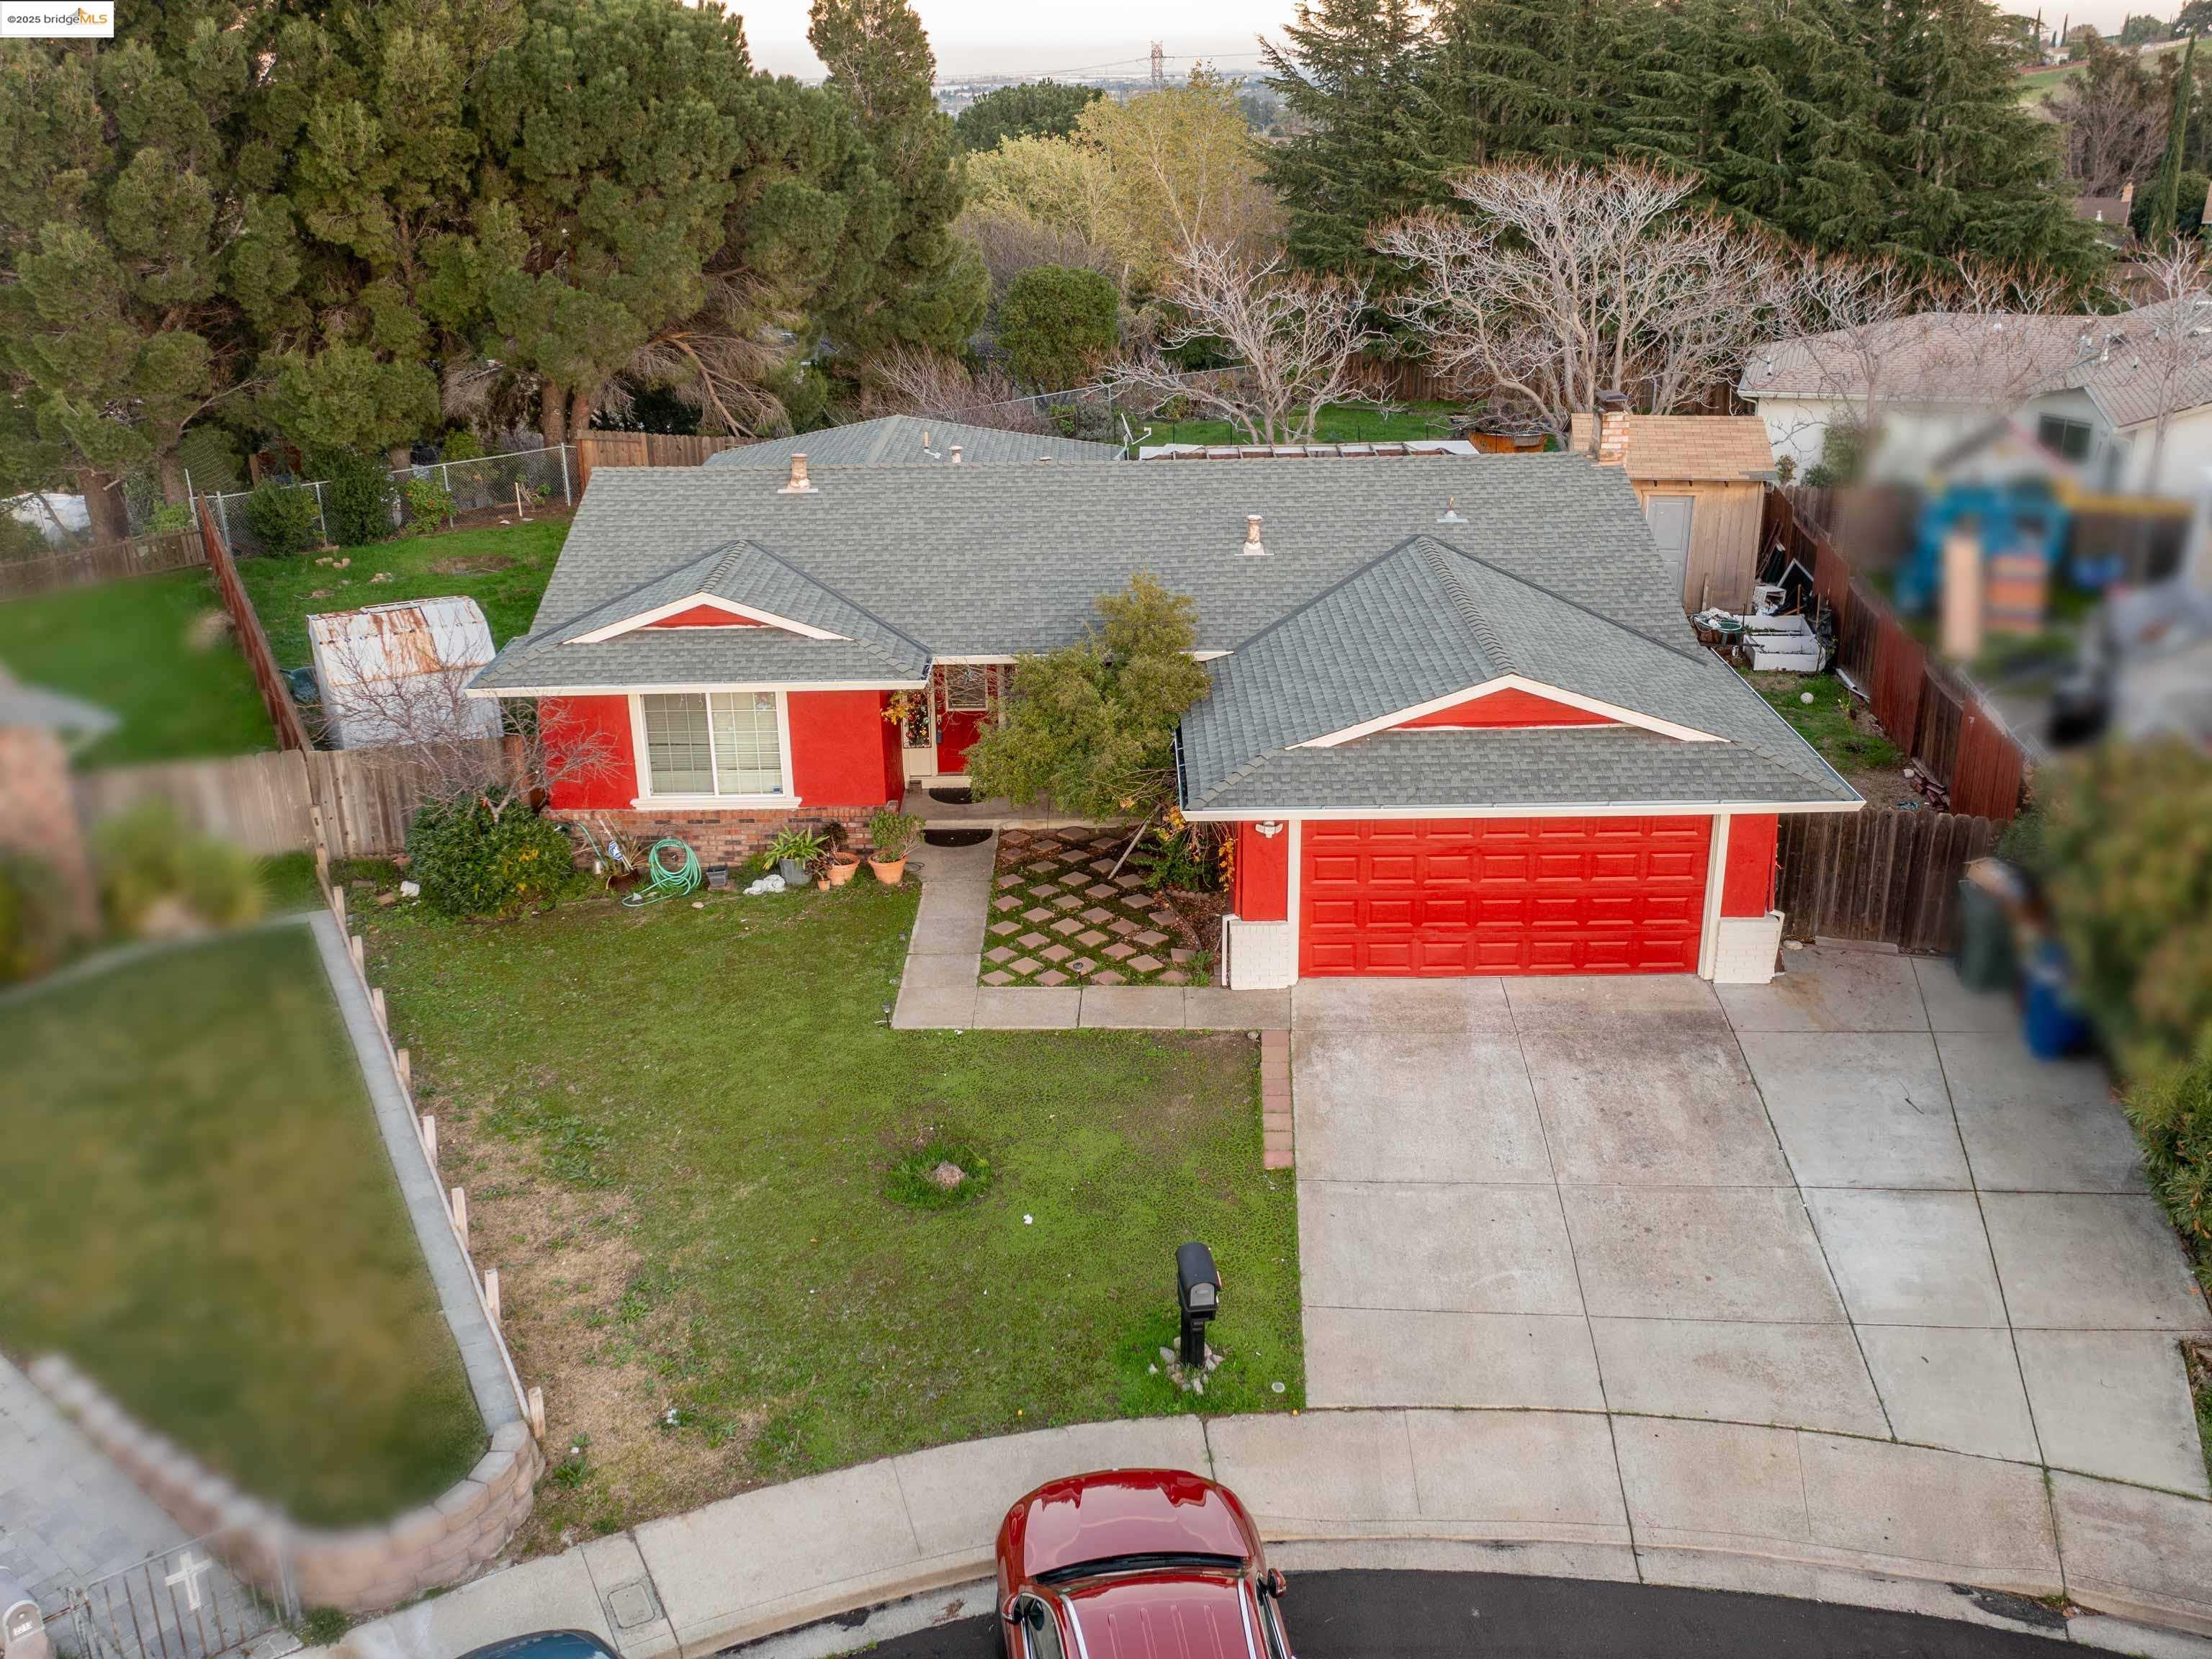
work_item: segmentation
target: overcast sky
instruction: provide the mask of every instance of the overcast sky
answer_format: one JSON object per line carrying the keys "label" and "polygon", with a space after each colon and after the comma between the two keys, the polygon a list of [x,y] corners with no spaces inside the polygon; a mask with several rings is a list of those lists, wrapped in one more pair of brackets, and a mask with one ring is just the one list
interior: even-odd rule
{"label": "overcast sky", "polygon": [[[1256,68],[1255,33],[1278,33],[1294,9],[1291,0],[1121,0],[1111,7],[1086,6],[1070,0],[915,0],[945,79],[974,75],[1066,76],[1112,73],[1117,67],[1141,72],[1152,40],[1164,42],[1170,75],[1180,76],[1197,58],[1211,58],[1225,70]],[[815,78],[822,70],[805,41],[808,0],[726,0],[729,9],[742,15],[756,63],[771,71]],[[2130,9],[2123,0],[2042,0],[2046,24],[2056,27],[2063,15],[2115,32]],[[2138,8],[2171,15],[2178,0],[2138,0]],[[2034,0],[2021,8],[2033,15]]]}

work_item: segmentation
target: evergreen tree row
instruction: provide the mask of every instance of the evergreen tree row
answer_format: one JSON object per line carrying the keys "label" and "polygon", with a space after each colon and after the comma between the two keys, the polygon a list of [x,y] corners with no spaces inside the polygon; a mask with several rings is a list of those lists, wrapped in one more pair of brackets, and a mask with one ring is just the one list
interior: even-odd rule
{"label": "evergreen tree row", "polygon": [[1269,178],[1289,212],[1294,254],[1317,270],[1368,265],[1370,225],[1449,198],[1444,181],[1457,172],[1506,159],[1642,160],[1698,176],[1712,204],[1812,248],[1942,266],[1963,258],[2035,265],[2086,282],[2102,258],[2091,232],[2073,217],[2056,133],[2017,102],[2018,39],[1989,0],[1302,0],[1284,49],[1270,51],[1270,83],[1294,114],[1298,132],[1271,150]]}

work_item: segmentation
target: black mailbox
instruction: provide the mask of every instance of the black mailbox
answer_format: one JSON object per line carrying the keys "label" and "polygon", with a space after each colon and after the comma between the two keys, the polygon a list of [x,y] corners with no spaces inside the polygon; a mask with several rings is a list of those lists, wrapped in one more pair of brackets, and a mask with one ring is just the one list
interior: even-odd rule
{"label": "black mailbox", "polygon": [[1203,1243],[1191,1242],[1179,1247],[1176,1256],[1178,1309],[1180,1318],[1180,1357],[1186,1366],[1202,1369],[1205,1360],[1204,1326],[1218,1314],[1221,1286],[1219,1274],[1210,1249]]}

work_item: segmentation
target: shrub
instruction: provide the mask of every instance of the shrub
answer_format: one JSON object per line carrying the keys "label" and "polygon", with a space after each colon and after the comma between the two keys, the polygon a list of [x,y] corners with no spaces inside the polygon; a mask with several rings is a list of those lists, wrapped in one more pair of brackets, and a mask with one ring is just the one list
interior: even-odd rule
{"label": "shrub", "polygon": [[170,502],[157,507],[147,518],[143,532],[149,535],[167,533],[193,528],[198,521],[195,509],[190,502]]}
{"label": "shrub", "polygon": [[186,923],[215,927],[240,926],[261,915],[265,898],[253,858],[235,845],[186,830],[167,801],[149,799],[101,825],[94,836],[102,907],[112,927],[128,936]]}
{"label": "shrub", "polygon": [[2154,1188],[2201,1260],[2212,1261],[2212,1024],[2206,1025],[2190,1059],[2163,1068],[2129,1091],[2125,1105],[2145,1147],[2147,1170]]}
{"label": "shrub", "polygon": [[441,458],[447,462],[458,462],[482,458],[485,453],[483,444],[472,429],[465,427],[454,428],[445,434],[441,445]]}
{"label": "shrub", "polygon": [[1084,384],[1118,343],[1120,298],[1113,281],[1097,270],[1049,264],[1024,270],[1013,279],[1000,307],[998,333],[1012,372],[1021,382],[1042,389],[1059,389]]}
{"label": "shrub", "polygon": [[892,805],[878,809],[869,819],[868,832],[872,858],[889,863],[903,858],[923,825],[920,817],[901,812]]}
{"label": "shrub", "polygon": [[0,853],[0,985],[27,979],[52,969],[69,945],[68,910],[52,868],[39,860],[21,854]]}
{"label": "shrub", "polygon": [[389,539],[394,532],[392,512],[398,492],[384,456],[337,450],[318,457],[313,465],[317,475],[326,480],[322,508],[331,539],[337,545],[350,546]]}
{"label": "shrub", "polygon": [[403,488],[409,522],[407,529],[410,535],[434,532],[455,519],[458,510],[452,493],[437,476],[419,476],[410,477]]}
{"label": "shrub", "polygon": [[532,814],[518,804],[495,814],[480,797],[458,800],[426,802],[417,811],[407,837],[410,873],[421,884],[424,899],[441,912],[456,916],[500,917],[556,901],[573,878],[573,848],[568,837],[556,822]]}
{"label": "shrub", "polygon": [[289,558],[320,544],[322,538],[321,519],[315,494],[311,488],[282,483],[270,478],[258,484],[248,497],[245,507],[246,520],[267,556]]}

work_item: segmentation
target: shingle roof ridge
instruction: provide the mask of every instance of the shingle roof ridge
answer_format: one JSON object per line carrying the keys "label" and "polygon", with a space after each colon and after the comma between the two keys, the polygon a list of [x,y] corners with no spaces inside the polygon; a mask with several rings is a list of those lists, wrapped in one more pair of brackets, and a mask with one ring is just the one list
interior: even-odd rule
{"label": "shingle roof ridge", "polygon": [[1360,578],[1384,564],[1421,538],[1417,533],[1405,537],[1364,564],[1358,565],[1307,601],[1236,644],[1229,653],[1232,657],[1247,652],[1270,635],[1306,615]]}
{"label": "shingle roof ridge", "polygon": [[833,598],[909,647],[927,660],[933,658],[931,651],[919,641],[835,587],[794,564],[758,541],[746,538],[741,544],[791,573],[810,586]]}
{"label": "shingle roof ridge", "polygon": [[1520,672],[1519,659],[1508,647],[1489,617],[1477,604],[1457,568],[1457,557],[1443,557],[1448,550],[1427,537],[1416,536],[1416,549],[1450,599],[1473,635],[1475,645],[1494,674]]}
{"label": "shingle roof ridge", "polygon": [[1711,656],[1702,647],[1677,645],[1596,610],[1553,589],[1468,552],[1440,538],[1423,532],[1410,539],[1430,543],[1486,573],[1517,584],[1592,617],[1631,637],[1692,662],[1702,662]]}
{"label": "shingle roof ridge", "polygon": [[742,538],[735,538],[711,548],[697,557],[659,572],[531,635],[527,639],[567,634],[589,619],[689,570],[702,570],[700,591],[719,574],[734,552],[742,544]]}

